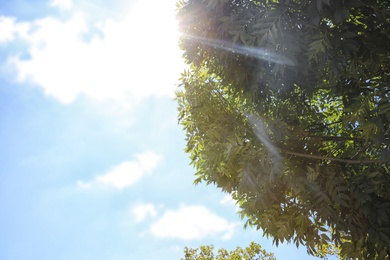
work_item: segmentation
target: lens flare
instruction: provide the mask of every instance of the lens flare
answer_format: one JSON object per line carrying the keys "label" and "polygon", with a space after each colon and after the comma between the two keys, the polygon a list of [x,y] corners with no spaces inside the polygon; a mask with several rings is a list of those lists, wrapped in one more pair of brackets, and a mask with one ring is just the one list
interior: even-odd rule
{"label": "lens flare", "polygon": [[256,47],[252,47],[235,44],[231,42],[222,40],[210,39],[202,37],[192,35],[188,34],[181,35],[189,39],[200,42],[208,46],[239,54],[251,56],[255,58],[283,65],[296,66],[297,64],[287,57],[281,54],[264,48]]}
{"label": "lens flare", "polygon": [[266,127],[263,121],[257,116],[248,114],[244,114],[248,120],[254,131],[254,133],[258,139],[265,147],[268,151],[269,152],[269,156],[272,160],[273,164],[273,172],[277,172],[279,173],[283,171],[282,163],[283,159],[283,158],[277,148],[272,142],[267,132]]}

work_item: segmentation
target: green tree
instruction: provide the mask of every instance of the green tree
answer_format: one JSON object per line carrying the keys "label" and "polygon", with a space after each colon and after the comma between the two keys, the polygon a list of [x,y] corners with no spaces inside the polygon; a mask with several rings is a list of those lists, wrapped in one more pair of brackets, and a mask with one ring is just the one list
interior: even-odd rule
{"label": "green tree", "polygon": [[349,258],[390,259],[390,146],[389,134],[390,112],[390,2],[381,0],[189,0],[178,2],[178,17],[181,34],[180,44],[189,67],[182,75],[182,91],[178,92],[179,120],[186,132],[187,140],[186,149],[196,170],[196,183],[203,181],[215,185],[233,196],[240,205],[242,217],[247,219],[246,224],[260,229],[277,244],[287,241],[305,245],[310,255],[333,243],[341,249],[341,255]]}
{"label": "green tree", "polygon": [[214,255],[214,246],[202,246],[196,249],[188,248],[186,247],[184,250],[185,258],[181,260],[276,260],[273,254],[265,251],[259,244],[252,242],[249,246],[244,249],[238,247],[234,250],[229,252],[225,249],[219,249],[217,255]]}

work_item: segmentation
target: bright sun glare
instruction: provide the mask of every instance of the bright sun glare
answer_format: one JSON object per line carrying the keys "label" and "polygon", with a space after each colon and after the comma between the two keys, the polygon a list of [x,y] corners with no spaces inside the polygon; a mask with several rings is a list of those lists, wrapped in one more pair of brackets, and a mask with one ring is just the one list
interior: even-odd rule
{"label": "bright sun glare", "polygon": [[[112,24],[108,23],[105,31],[108,39],[114,39],[110,44],[110,57],[117,57],[117,60],[124,63],[118,64],[116,70],[123,70],[122,74],[129,74],[133,75],[132,85],[127,86],[134,94],[134,88],[140,88],[144,89],[137,91],[137,96],[142,97],[146,97],[151,95],[162,96],[173,96],[175,85],[179,77],[183,67],[183,62],[181,56],[181,52],[178,46],[178,37],[177,22],[175,18],[174,5],[175,1],[156,1],[153,3],[146,1],[138,1],[130,7],[128,13],[120,24]],[[143,87],[146,83],[149,87]]]}

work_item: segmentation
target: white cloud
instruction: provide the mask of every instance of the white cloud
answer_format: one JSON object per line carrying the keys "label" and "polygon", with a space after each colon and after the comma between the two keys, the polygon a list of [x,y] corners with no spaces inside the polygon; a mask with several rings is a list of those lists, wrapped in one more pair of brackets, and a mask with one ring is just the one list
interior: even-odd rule
{"label": "white cloud", "polygon": [[104,175],[98,176],[97,179],[98,182],[110,185],[118,189],[122,189],[126,187],[130,186],[136,182],[141,178],[144,173],[143,170],[137,162],[130,161],[126,161],[115,167],[111,171]]}
{"label": "white cloud", "polygon": [[57,7],[61,9],[68,10],[72,8],[73,4],[72,0],[53,0],[50,2],[50,6]]}
{"label": "white cloud", "polygon": [[134,207],[133,208],[131,212],[133,217],[135,218],[135,222],[139,223],[143,221],[145,218],[149,216],[154,217],[157,215],[157,211],[154,205],[150,203],[145,203],[147,204],[139,204]]}
{"label": "white cloud", "polygon": [[[43,88],[46,95],[53,97],[65,104],[73,102],[81,94],[99,100],[109,98],[124,103],[129,102],[128,98],[135,102],[151,96],[160,96],[173,97],[177,79],[180,75],[183,65],[180,52],[177,45],[176,23],[173,13],[174,5],[168,4],[164,1],[155,1],[150,9],[151,2],[139,1],[137,5],[131,9],[123,19],[114,21],[109,19],[101,20],[93,25],[88,24],[85,14],[78,12],[75,7],[71,18],[65,21],[50,17],[33,21],[30,25],[36,28],[23,38],[29,45],[27,52],[31,59],[22,59],[18,56],[9,57],[9,65],[16,68],[18,80],[22,82],[29,81]],[[68,1],[51,1],[54,5],[69,6]],[[12,39],[12,33],[8,32],[3,36],[3,41]],[[90,39],[86,40],[86,33]]]}
{"label": "white cloud", "polygon": [[220,235],[224,240],[229,239],[233,235],[234,229],[237,224],[227,221],[227,220],[216,215],[203,206],[188,206],[182,205],[177,211],[167,210],[156,222],[152,224],[150,230],[153,235],[158,238],[173,238],[185,240],[190,240],[201,239],[208,236]]}
{"label": "white cloud", "polygon": [[27,23],[21,22],[16,22],[16,19],[13,17],[8,17],[0,16],[0,44],[3,43],[12,42],[15,38],[16,37],[24,37],[28,32],[31,26]]}
{"label": "white cloud", "polygon": [[108,186],[121,190],[130,186],[131,186],[137,182],[145,175],[149,173],[156,168],[161,158],[160,156],[152,152],[149,152],[136,155],[136,160],[132,161],[126,161],[116,166],[106,173],[98,176],[91,182],[77,181],[77,186],[81,189],[88,189],[92,187],[101,185]]}
{"label": "white cloud", "polygon": [[15,19],[14,18],[6,17],[2,17],[1,15],[0,20],[0,32],[1,30],[0,39],[0,43],[3,42],[12,41],[14,38],[15,23]]}

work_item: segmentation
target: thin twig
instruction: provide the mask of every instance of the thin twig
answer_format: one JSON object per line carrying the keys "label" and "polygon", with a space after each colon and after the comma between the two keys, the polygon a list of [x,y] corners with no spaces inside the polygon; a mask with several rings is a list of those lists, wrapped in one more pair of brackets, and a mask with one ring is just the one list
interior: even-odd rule
{"label": "thin twig", "polygon": [[309,137],[316,138],[317,137],[322,139],[322,141],[351,141],[362,142],[367,141],[363,138],[359,138],[347,137],[327,136],[321,136],[310,135],[306,136]]}
{"label": "thin twig", "polygon": [[320,160],[324,160],[337,161],[346,163],[351,164],[369,164],[382,163],[386,163],[386,160],[359,160],[343,159],[334,157],[330,157],[314,155],[301,153],[288,151],[289,150],[280,149],[281,152],[287,154],[301,157],[308,158],[316,159]]}

